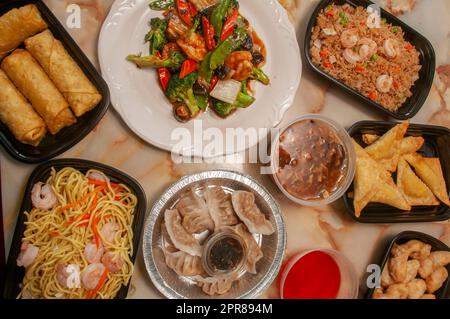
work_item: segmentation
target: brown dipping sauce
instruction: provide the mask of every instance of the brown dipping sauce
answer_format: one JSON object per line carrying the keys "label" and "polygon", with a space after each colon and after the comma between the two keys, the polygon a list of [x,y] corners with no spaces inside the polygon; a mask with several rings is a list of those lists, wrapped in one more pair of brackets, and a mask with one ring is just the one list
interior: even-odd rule
{"label": "brown dipping sauce", "polygon": [[209,263],[213,271],[217,272],[232,271],[236,269],[240,264],[244,256],[244,249],[241,244],[238,240],[232,237],[227,236],[221,239],[214,243],[210,250],[208,258],[209,259]]}
{"label": "brown dipping sauce", "polygon": [[288,127],[281,135],[279,139],[279,162],[276,176],[279,182],[288,193],[297,198],[303,200],[315,200],[327,198],[339,187],[344,177],[348,166],[344,146],[341,140],[331,128],[325,123],[319,120],[303,120]]}

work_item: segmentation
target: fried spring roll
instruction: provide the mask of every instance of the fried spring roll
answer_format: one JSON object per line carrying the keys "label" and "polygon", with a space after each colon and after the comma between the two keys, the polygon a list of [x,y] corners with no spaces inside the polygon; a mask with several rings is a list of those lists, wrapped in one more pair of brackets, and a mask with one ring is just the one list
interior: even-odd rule
{"label": "fried spring roll", "polygon": [[46,133],[46,127],[44,122],[41,117],[37,114],[21,93],[17,89],[2,70],[0,70],[0,119],[10,130],[18,141],[35,146],[37,146],[45,135]]}
{"label": "fried spring roll", "polygon": [[68,105],[64,98],[31,54],[25,50],[17,49],[2,61],[1,67],[19,90],[31,103],[33,107],[43,119],[49,129],[50,133],[55,134],[59,132],[63,127],[69,126],[75,123],[76,119],[70,110]]}
{"label": "fried spring roll", "polygon": [[61,42],[53,37],[49,29],[26,40],[25,41],[26,48],[40,64],[44,70],[59,90],[64,96],[68,102],[74,114],[78,117],[89,111],[98,105],[102,98],[94,85],[89,80],[78,65],[67,52]]}
{"label": "fried spring roll", "polygon": [[12,9],[0,17],[0,60],[11,51],[17,48],[24,40],[33,35],[44,30],[48,27],[46,23],[42,18],[38,9],[33,3],[19,8]]}

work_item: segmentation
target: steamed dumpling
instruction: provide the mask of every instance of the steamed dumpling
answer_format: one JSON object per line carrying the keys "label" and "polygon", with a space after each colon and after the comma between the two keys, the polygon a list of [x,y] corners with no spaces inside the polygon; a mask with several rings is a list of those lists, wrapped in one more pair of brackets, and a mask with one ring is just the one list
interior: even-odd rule
{"label": "steamed dumpling", "polygon": [[203,198],[196,195],[193,189],[191,189],[182,197],[176,207],[180,213],[183,218],[182,224],[185,229],[191,234],[200,233],[207,230],[214,231],[214,223],[209,213],[208,208]]}
{"label": "steamed dumpling", "polygon": [[180,215],[177,209],[172,210],[166,210],[164,214],[164,221],[170,238],[176,248],[189,254],[193,256],[202,256],[202,247],[198,241],[192,235],[185,230],[182,224],[182,220]]}
{"label": "steamed dumpling", "polygon": [[235,226],[229,226],[222,228],[230,230],[239,236],[244,240],[247,250],[247,258],[246,265],[247,271],[253,274],[257,274],[256,267],[256,263],[263,257],[263,253],[261,249],[255,239],[248,231],[245,225],[239,224]]}
{"label": "steamed dumpling", "polygon": [[221,187],[210,187],[205,190],[204,195],[210,215],[215,225],[215,229],[225,226],[229,226],[236,225],[239,221],[235,213],[234,212],[230,197]]}
{"label": "steamed dumpling", "polygon": [[204,270],[202,265],[202,261],[201,257],[191,255],[183,251],[176,249],[171,240],[164,223],[161,223],[161,233],[165,243],[163,246],[163,252],[165,257],[165,261],[168,267],[175,271],[178,275],[183,276],[195,276],[203,274]]}
{"label": "steamed dumpling", "polygon": [[205,277],[198,276],[194,278],[196,281],[198,286],[202,289],[204,293],[211,296],[216,295],[222,295],[226,293],[231,289],[232,285],[236,278],[229,278],[209,277]]}
{"label": "steamed dumpling", "polygon": [[251,233],[255,233],[265,235],[270,235],[274,233],[274,229],[270,221],[267,220],[262,212],[260,211],[255,202],[255,198],[253,193],[245,191],[236,191],[231,194],[233,208],[241,220],[247,227]]}

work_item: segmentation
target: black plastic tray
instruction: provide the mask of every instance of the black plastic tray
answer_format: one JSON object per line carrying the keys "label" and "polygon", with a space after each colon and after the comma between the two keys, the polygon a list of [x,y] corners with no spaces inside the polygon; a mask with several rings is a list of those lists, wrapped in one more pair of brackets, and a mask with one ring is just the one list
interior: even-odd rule
{"label": "black plastic tray", "polygon": [[68,52],[81,68],[88,78],[94,85],[103,97],[99,105],[95,108],[81,117],[77,118],[77,123],[69,127],[65,128],[55,135],[47,134],[42,141],[39,146],[36,147],[24,144],[16,140],[5,124],[0,122],[0,142],[9,154],[16,159],[22,162],[29,163],[39,163],[50,159],[66,151],[79,142],[95,127],[105,114],[110,104],[110,95],[108,87],[106,83],[98,72],[59,21],[42,1],[38,0],[11,0],[0,2],[0,16],[12,9],[17,8],[32,3],[36,4],[43,18],[47,23],[54,36],[61,41]]}
{"label": "black plastic tray", "polygon": [[318,5],[312,14],[306,30],[304,49],[306,59],[311,67],[318,73],[340,87],[345,91],[356,97],[361,101],[382,112],[396,119],[403,120],[412,118],[422,107],[427,97],[433,82],[435,70],[436,59],[434,50],[431,44],[426,38],[403,22],[385,10],[381,9],[381,15],[387,22],[401,27],[405,34],[405,39],[415,46],[420,54],[420,64],[423,66],[419,73],[419,78],[412,88],[413,95],[405,101],[403,105],[395,112],[389,111],[379,104],[371,100],[354,89],[325,72],[313,63],[310,54],[310,46],[311,32],[316,22],[317,17],[322,9],[326,8],[329,4],[334,3],[338,5],[348,4],[354,7],[359,6],[367,7],[375,3],[367,0],[322,0]]}
{"label": "black plastic tray", "polygon": [[[147,202],[145,192],[137,181],[128,175],[112,167],[99,163],[86,160],[76,159],[56,159],[45,163],[37,167],[32,173],[28,181],[20,209],[16,226],[12,241],[11,247],[6,268],[6,281],[3,293],[3,298],[8,299],[12,299],[16,298],[20,291],[19,285],[22,281],[25,272],[23,267],[16,266],[16,260],[20,252],[21,242],[25,228],[25,218],[24,211],[30,211],[32,208],[30,197],[32,187],[37,182],[42,181],[46,181],[50,174],[51,168],[54,167],[57,171],[65,167],[72,167],[84,173],[91,169],[96,169],[102,171],[110,178],[112,183],[122,183],[128,186],[137,198],[138,201],[134,213],[135,214],[132,227],[134,234],[133,240],[134,250],[131,260],[134,263],[136,259],[143,227],[147,206]],[[115,299],[123,299],[127,296],[129,285],[121,287]]]}
{"label": "black plastic tray", "polygon": [[[391,249],[395,243],[399,244],[403,244],[410,240],[419,240],[432,246],[432,251],[450,251],[449,247],[439,240],[429,235],[419,232],[409,231],[405,231],[395,236],[388,246],[379,264],[382,270],[384,269],[390,256]],[[450,299],[450,292],[449,288],[450,284],[450,276],[444,284],[435,294],[438,299]],[[371,299],[375,288],[369,288],[366,293],[366,298]],[[447,270],[450,274],[450,265],[447,265]]]}
{"label": "black plastic tray", "polygon": [[[343,197],[349,215],[356,221],[363,223],[396,223],[419,222],[432,222],[450,219],[450,207],[442,203],[438,206],[413,206],[411,212],[406,212],[384,204],[371,203],[366,206],[361,213],[360,217],[356,217],[354,213],[353,199],[349,198],[349,192],[353,191],[353,184]],[[444,127],[428,125],[410,124],[406,136],[422,136],[425,141],[419,153],[426,157],[436,157],[440,158],[442,168],[447,187],[450,185],[450,130]],[[362,134],[375,134],[382,135],[398,123],[392,122],[362,121],[354,124],[348,131],[350,136],[354,138],[361,146],[365,145],[362,141]]]}

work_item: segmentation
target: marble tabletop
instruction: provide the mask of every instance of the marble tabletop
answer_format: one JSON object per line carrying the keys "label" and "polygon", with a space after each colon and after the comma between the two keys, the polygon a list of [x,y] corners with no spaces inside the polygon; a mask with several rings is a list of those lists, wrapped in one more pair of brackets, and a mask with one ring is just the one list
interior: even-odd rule
{"label": "marble tabletop", "polygon": [[[378,261],[387,240],[403,230],[414,230],[428,233],[450,245],[450,222],[420,224],[370,225],[354,223],[345,211],[343,203],[339,201],[332,205],[315,208],[302,207],[288,200],[277,188],[268,175],[260,175],[260,164],[177,164],[173,162],[170,153],[158,149],[144,142],[130,131],[111,106],[101,122],[83,141],[59,157],[72,157],[93,160],[116,167],[136,178],[144,186],[150,206],[169,185],[184,175],[209,169],[224,168],[243,172],[252,176],[268,188],[281,205],[287,228],[287,244],[285,258],[311,247],[331,248],[341,251],[352,261],[360,278],[360,291],[365,292],[365,278],[367,265]],[[434,82],[427,101],[417,116],[412,119],[412,123],[428,123],[450,127],[450,23],[450,0],[378,0],[377,3],[391,11],[430,40],[436,52],[437,66]],[[347,127],[360,120],[387,120],[381,114],[371,110],[333,85],[319,77],[304,63],[302,80],[293,105],[285,116],[283,122],[287,122],[303,114],[310,113],[324,114]],[[66,9],[69,4],[78,4],[82,11],[81,29],[67,29],[93,63],[98,67],[97,50],[98,36],[102,23],[107,15],[113,0],[43,0],[61,21],[66,21],[68,14]],[[8,252],[26,182],[35,166],[22,164],[14,160],[2,149],[0,153],[2,180],[6,248]],[[296,29],[300,47],[303,54],[303,40],[308,19],[319,0],[279,0],[286,9]],[[163,298],[155,288],[146,272],[142,255],[139,253],[128,298]],[[279,298],[278,286],[276,281],[260,298]]]}

